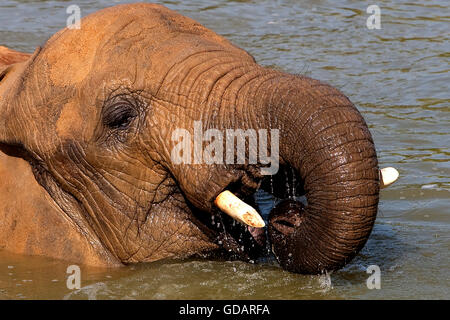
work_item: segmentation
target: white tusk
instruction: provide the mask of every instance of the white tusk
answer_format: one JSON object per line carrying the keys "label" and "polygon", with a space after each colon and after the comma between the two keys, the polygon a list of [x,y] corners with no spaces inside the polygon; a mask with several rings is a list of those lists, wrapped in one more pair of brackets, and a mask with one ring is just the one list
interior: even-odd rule
{"label": "white tusk", "polygon": [[261,228],[265,226],[264,221],[256,210],[252,207],[241,200],[232,193],[226,190],[218,195],[214,202],[217,207],[222,211],[236,220],[252,227]]}
{"label": "white tusk", "polygon": [[386,188],[397,180],[399,176],[399,172],[394,168],[390,167],[386,167],[388,168],[384,168],[379,171],[380,175],[380,188]]}

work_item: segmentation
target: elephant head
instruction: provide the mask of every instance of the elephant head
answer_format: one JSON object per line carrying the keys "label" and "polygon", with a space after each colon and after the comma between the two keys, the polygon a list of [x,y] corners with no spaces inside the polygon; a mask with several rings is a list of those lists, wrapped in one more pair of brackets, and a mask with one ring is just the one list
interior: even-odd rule
{"label": "elephant head", "polygon": [[[261,232],[236,223],[215,206],[215,199],[227,189],[245,202],[260,187],[284,197],[284,171],[291,172],[296,181],[296,195],[306,195],[306,206],[291,200],[279,205],[270,215],[269,232],[273,250],[283,268],[299,273],[319,273],[340,268],[357,254],[368,238],[376,217],[380,185],[377,158],[373,140],[363,117],[344,94],[327,84],[302,76],[289,74],[259,66],[251,55],[203,26],[160,5],[136,4],[117,6],[102,10],[83,19],[80,29],[64,29],[53,36],[26,61],[4,72],[0,89],[0,144],[29,161],[36,179],[67,216],[76,223],[84,236],[121,263],[148,262],[166,258],[176,258],[217,253],[248,260],[260,254]],[[184,149],[182,157],[191,161],[175,161],[174,156],[181,140],[173,132],[184,130],[186,142],[195,144],[196,126],[203,132],[210,128],[222,133],[230,129],[251,130],[278,130],[278,136],[268,134],[267,155],[273,142],[279,146],[279,171],[271,177],[263,173],[269,163],[249,161],[250,149],[243,161],[204,161],[206,141],[201,141],[200,148]]]}

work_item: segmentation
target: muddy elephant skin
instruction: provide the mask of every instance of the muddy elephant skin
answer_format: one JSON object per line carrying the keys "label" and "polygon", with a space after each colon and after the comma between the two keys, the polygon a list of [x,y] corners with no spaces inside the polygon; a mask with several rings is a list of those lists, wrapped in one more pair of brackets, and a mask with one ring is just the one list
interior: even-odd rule
{"label": "muddy elephant skin", "polygon": [[[367,241],[376,217],[380,187],[377,158],[373,141],[363,117],[344,94],[327,84],[302,76],[286,73],[259,66],[251,55],[200,24],[160,5],[148,4],[131,4],[107,8],[86,17],[81,21],[81,29],[62,29],[31,55],[2,48],[0,54],[0,247],[18,253],[42,255],[78,263],[100,266],[112,266],[170,258],[201,257],[252,260],[263,254],[268,241],[281,266],[292,272],[316,274],[340,268],[354,257]],[[212,129],[224,132],[228,129],[279,129],[279,171],[272,177],[261,174],[264,163],[175,163],[171,155],[178,142],[172,138],[173,131],[180,127],[192,133],[196,122],[201,124],[203,130]],[[286,199],[285,173],[291,173],[296,182],[296,196],[306,196],[306,206],[291,199],[275,208],[268,220],[268,240],[262,232],[234,222],[214,206],[214,199],[226,189],[249,203],[259,187]]]}

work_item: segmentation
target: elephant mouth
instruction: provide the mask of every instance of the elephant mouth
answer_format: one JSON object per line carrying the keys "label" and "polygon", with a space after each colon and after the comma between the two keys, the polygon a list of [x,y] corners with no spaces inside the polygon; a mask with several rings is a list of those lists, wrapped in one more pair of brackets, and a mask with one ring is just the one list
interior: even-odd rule
{"label": "elephant mouth", "polygon": [[[257,259],[272,257],[272,245],[268,230],[272,230],[272,234],[281,234],[286,235],[292,232],[298,220],[297,216],[291,214],[287,216],[270,218],[269,214],[277,204],[287,201],[295,202],[302,206],[300,201],[305,194],[303,186],[304,182],[298,173],[291,165],[281,165],[277,174],[259,177],[246,173],[242,178],[223,187],[219,193],[229,191],[245,203],[256,209],[264,220],[265,226],[261,228],[252,227],[234,219],[215,205],[211,205],[211,212],[205,214],[194,209],[196,218],[207,228],[213,240],[220,248],[215,254],[228,260],[241,260],[254,263]],[[210,201],[214,204],[214,196]]]}

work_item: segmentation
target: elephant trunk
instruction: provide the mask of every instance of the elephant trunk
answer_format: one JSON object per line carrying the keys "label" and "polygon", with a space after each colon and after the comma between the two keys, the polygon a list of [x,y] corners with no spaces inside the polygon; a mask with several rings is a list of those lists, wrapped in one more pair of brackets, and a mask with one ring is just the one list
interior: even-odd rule
{"label": "elephant trunk", "polygon": [[265,81],[260,86],[256,85],[250,95],[255,99],[249,105],[255,106],[250,115],[256,121],[255,126],[261,128],[264,124],[271,128],[278,128],[280,132],[279,150],[280,154],[280,164],[292,167],[298,174],[302,181],[307,203],[306,207],[294,202],[275,209],[269,218],[269,233],[274,253],[284,269],[299,273],[316,274],[338,269],[351,260],[365,244],[372,229],[376,217],[380,187],[377,158],[374,143],[364,119],[355,107],[341,92],[330,86],[309,78],[283,74]]}

